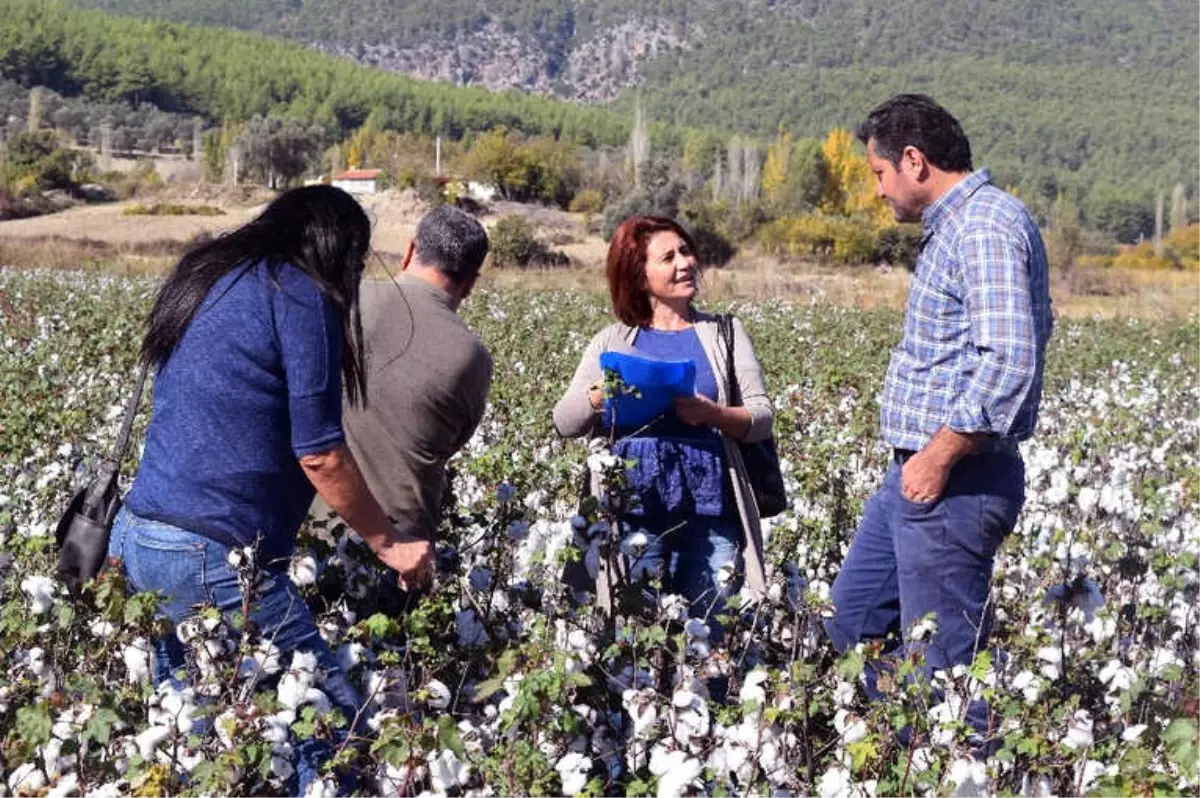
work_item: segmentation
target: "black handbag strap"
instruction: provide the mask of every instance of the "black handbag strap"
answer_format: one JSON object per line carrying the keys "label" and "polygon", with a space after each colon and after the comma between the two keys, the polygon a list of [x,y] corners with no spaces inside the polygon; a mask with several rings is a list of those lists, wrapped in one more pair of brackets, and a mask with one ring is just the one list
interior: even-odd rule
{"label": "black handbag strap", "polygon": [[139,408],[149,368],[149,363],[143,360],[133,392],[127,404],[121,428],[113,451],[107,459],[116,465],[118,470],[128,451],[133,424]]}
{"label": "black handbag strap", "polygon": [[737,382],[735,373],[733,315],[727,313],[718,315],[718,326],[719,336],[723,339],[726,349],[726,366],[727,372],[726,376],[727,398],[730,407],[742,405],[740,387]]}

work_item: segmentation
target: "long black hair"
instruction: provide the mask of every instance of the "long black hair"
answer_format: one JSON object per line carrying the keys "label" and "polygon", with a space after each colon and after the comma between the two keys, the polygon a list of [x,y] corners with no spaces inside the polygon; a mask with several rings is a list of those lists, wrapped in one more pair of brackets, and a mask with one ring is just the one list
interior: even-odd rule
{"label": "long black hair", "polygon": [[160,289],[148,321],[148,328],[141,350],[142,362],[161,367],[169,358],[210,290],[220,278],[239,267],[246,268],[258,262],[265,262],[273,281],[284,263],[303,270],[338,311],[343,335],[342,379],[348,401],[353,405],[366,403],[366,375],[361,318],[359,312],[359,287],[370,243],[370,222],[362,208],[346,191],[319,184],[290,190],[276,198],[258,217],[238,229],[186,251]]}

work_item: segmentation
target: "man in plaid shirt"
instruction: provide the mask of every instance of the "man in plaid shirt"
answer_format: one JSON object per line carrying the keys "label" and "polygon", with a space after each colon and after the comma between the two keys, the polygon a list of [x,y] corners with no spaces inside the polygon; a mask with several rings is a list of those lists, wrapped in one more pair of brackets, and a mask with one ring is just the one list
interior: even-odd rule
{"label": "man in plaid shirt", "polygon": [[[969,142],[956,119],[927,96],[907,94],[893,97],[872,111],[859,130],[881,196],[890,202],[898,221],[921,221],[924,235],[907,301],[902,341],[892,353],[881,399],[882,436],[893,449],[893,461],[880,487],[870,500],[831,593],[836,611],[826,626],[834,645],[843,651],[864,640],[878,639],[888,651],[904,643],[904,651],[922,650],[926,674],[969,663],[985,647],[990,624],[988,598],[995,551],[1013,528],[1024,499],[1024,469],[1016,444],[1033,434],[1041,392],[1045,348],[1052,326],[1046,253],[1036,224],[1020,201],[991,184],[988,170],[973,171]],[[982,734],[989,732],[989,711],[981,700],[968,709],[967,720]],[[868,692],[879,695],[874,679],[868,678]]]}

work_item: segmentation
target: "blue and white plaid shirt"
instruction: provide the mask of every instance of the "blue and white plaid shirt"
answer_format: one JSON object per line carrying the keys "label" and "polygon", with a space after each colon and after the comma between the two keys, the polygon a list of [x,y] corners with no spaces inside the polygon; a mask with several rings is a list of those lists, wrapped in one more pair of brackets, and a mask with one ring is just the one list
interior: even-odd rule
{"label": "blue and white plaid shirt", "polygon": [[903,337],[891,357],[881,400],[882,438],[893,448],[920,450],[943,425],[962,433],[992,433],[1000,445],[1029,438],[1035,427],[1042,386],[1045,348],[1053,326],[1046,252],[1036,224],[1020,201],[991,184],[987,168],[969,174],[922,213],[924,235],[907,301]]}

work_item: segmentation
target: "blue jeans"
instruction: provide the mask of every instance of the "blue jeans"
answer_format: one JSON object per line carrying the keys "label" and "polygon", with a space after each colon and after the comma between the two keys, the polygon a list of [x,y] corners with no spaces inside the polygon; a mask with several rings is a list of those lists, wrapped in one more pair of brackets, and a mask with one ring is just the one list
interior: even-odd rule
{"label": "blue jeans", "polygon": [[[656,575],[660,578],[663,594],[679,594],[688,600],[690,617],[706,619],[711,631],[710,640],[718,644],[723,638],[723,628],[713,618],[722,612],[728,598],[739,589],[743,569],[741,555],[741,527],[737,519],[696,516],[686,516],[677,518],[653,519],[628,518],[625,523],[624,543],[639,532],[646,535],[648,543],[639,556],[626,556],[626,567],[635,583],[644,575]],[[722,587],[717,576],[724,566],[732,566],[732,576]]]}
{"label": "blue jeans", "polygon": [[[836,613],[824,626],[835,647],[843,653],[865,639],[887,640],[884,649],[895,649],[903,639],[905,647],[923,647],[926,677],[936,670],[950,670],[955,664],[969,664],[987,642],[992,618],[988,600],[995,553],[1015,525],[1024,497],[1024,467],[1020,458],[1007,454],[983,454],[965,457],[952,470],[942,497],[931,503],[914,503],[901,496],[901,466],[890,465],[881,487],[871,498],[831,591]],[[989,729],[989,711],[980,700],[969,707],[966,720],[981,734]],[[929,613],[936,614],[937,632],[917,643],[908,637],[913,626]],[[869,670],[866,689],[873,698],[881,697]]]}
{"label": "blue jeans", "polygon": [[[166,681],[186,665],[186,651],[175,633],[175,626],[204,604],[218,608],[228,621],[231,612],[242,610],[243,599],[236,572],[228,563],[229,546],[202,535],[164,523],[141,518],[123,507],[115,520],[107,555],[121,560],[131,592],[157,591],[165,597],[159,611],[172,625],[167,635],[155,641],[155,683]],[[264,639],[272,641],[279,649],[281,662],[286,665],[293,651],[314,652],[325,678],[317,685],[352,724],[363,702],[320,634],[304,598],[284,570],[266,571],[261,596],[250,605],[250,619]],[[319,775],[320,764],[332,754],[328,742],[311,739],[296,743],[296,791],[300,796]]]}

